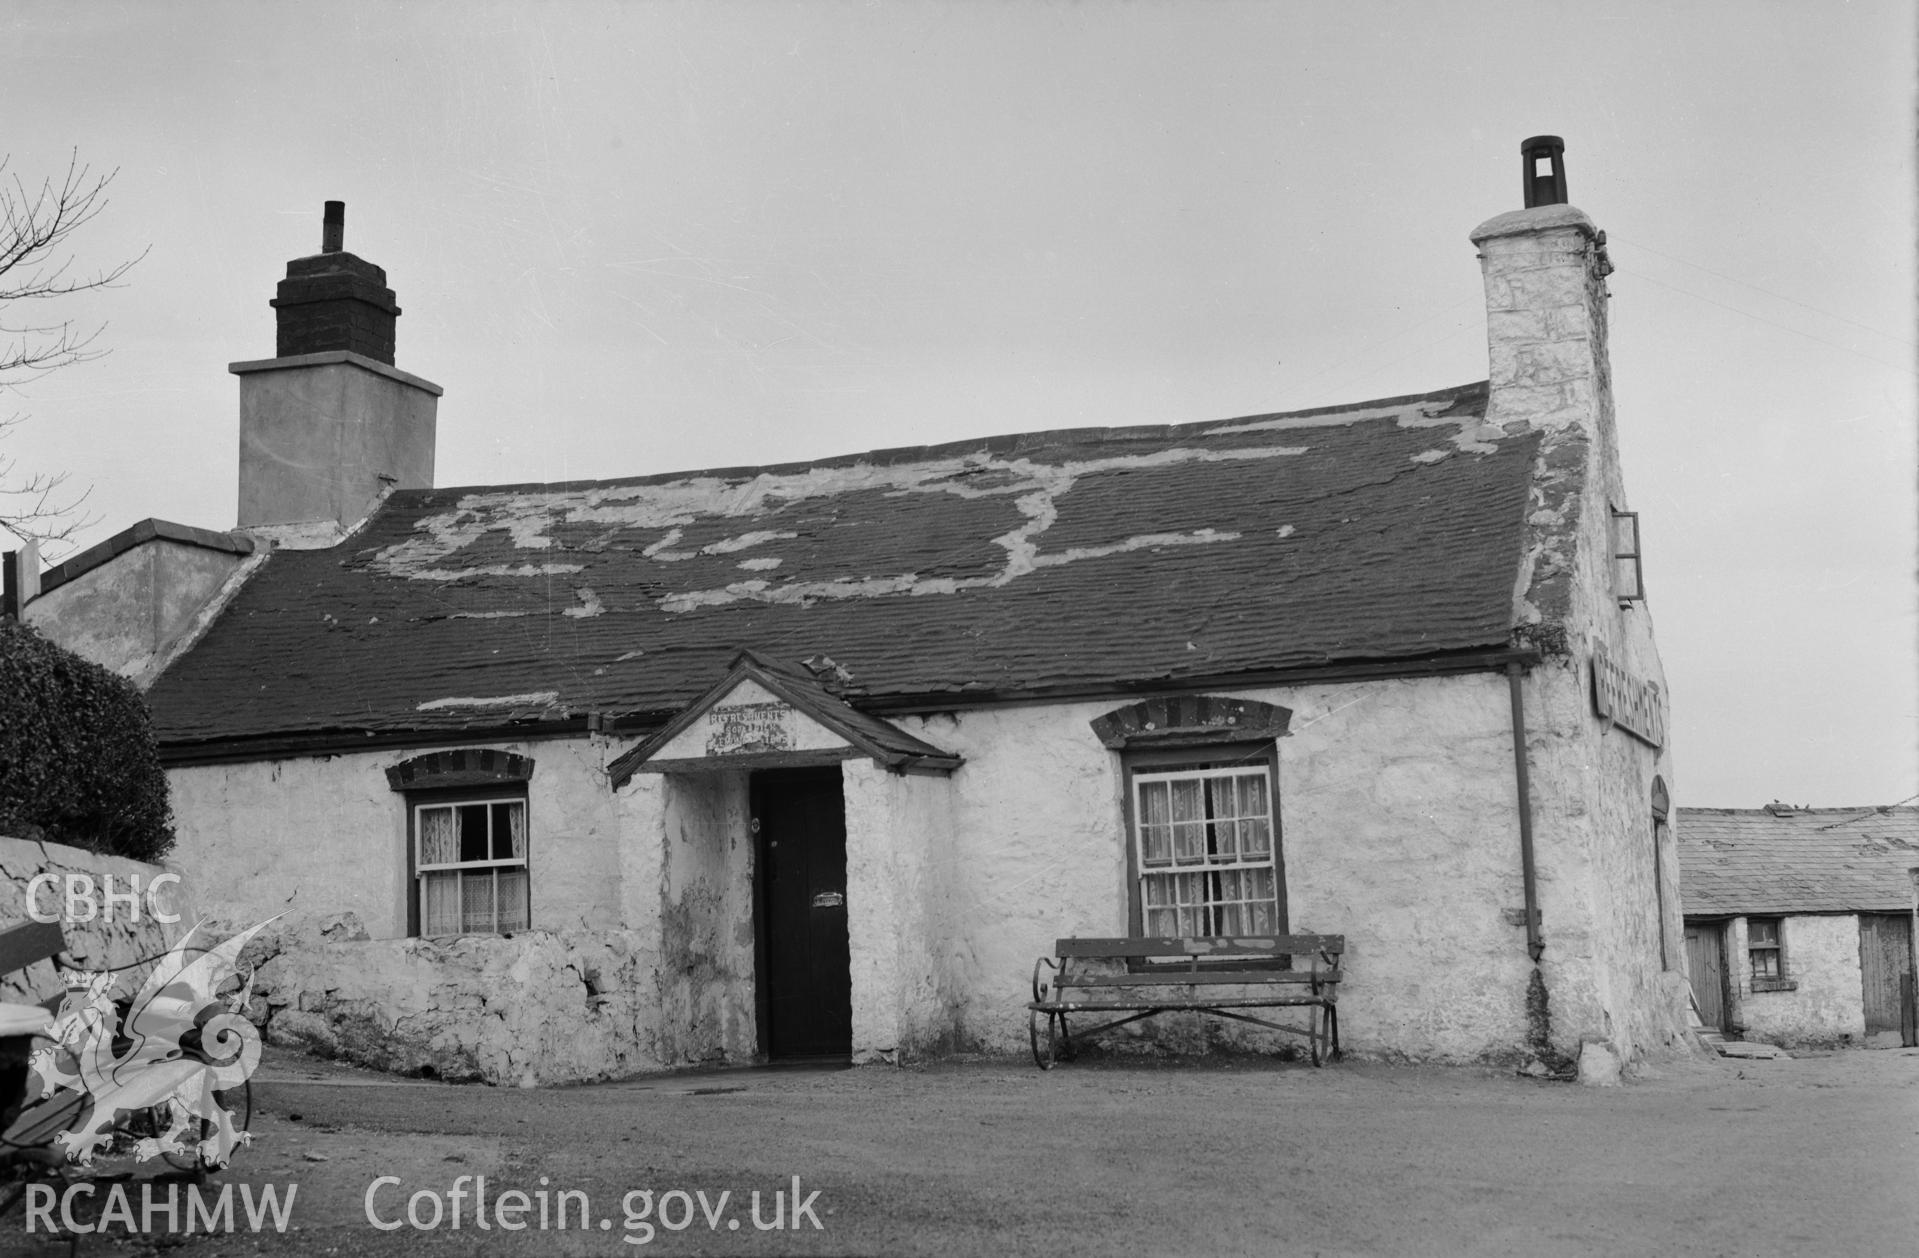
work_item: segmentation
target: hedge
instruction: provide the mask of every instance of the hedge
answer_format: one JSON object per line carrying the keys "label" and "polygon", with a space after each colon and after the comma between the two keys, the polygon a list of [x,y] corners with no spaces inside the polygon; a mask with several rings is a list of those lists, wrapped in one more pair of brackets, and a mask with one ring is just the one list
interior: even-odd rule
{"label": "hedge", "polygon": [[167,786],[145,701],[134,684],[48,641],[31,627],[14,620],[0,620],[0,834],[47,840],[140,860],[158,860],[175,841]]}

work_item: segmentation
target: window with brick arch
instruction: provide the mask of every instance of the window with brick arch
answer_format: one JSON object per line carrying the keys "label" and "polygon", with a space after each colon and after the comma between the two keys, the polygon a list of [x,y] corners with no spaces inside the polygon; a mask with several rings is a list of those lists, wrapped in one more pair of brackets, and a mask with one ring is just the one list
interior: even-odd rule
{"label": "window with brick arch", "polygon": [[1183,752],[1127,753],[1126,762],[1132,931],[1145,936],[1227,936],[1283,933],[1287,930],[1275,757],[1270,744],[1258,748],[1208,747]]}

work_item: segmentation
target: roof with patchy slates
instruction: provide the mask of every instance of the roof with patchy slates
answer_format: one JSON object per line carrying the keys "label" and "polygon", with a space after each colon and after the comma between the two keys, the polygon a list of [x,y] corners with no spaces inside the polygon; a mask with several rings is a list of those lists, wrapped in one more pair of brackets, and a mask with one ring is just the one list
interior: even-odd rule
{"label": "roof with patchy slates", "polygon": [[839,689],[849,700],[977,695],[1009,698],[1357,661],[1389,661],[1509,645],[1537,434],[1484,427],[1485,385],[1333,409],[1201,424],[1046,432],[784,465],[601,482],[397,491],[359,532],[331,550],[277,551],[206,635],[149,693],[164,744],[340,731],[445,733],[590,712],[670,714],[708,689],[742,648],[785,662],[826,654],[850,675]]}
{"label": "roof with patchy slates", "polygon": [[1912,908],[1913,890],[1908,869],[1919,866],[1919,807],[1750,810],[1681,808],[1676,821],[1684,910],[1689,916],[1842,912],[1904,911]]}

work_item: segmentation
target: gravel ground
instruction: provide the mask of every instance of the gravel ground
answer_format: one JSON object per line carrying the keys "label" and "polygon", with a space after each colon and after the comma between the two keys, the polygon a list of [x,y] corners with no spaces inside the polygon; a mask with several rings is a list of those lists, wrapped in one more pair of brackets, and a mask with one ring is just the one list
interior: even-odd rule
{"label": "gravel ground", "polygon": [[[1535,1082],[1491,1070],[1401,1067],[1346,1061],[1322,1069],[1264,1061],[1154,1063],[1086,1060],[1044,1074],[1023,1063],[975,1060],[904,1069],[734,1071],[531,1091],[400,1081],[300,1058],[272,1056],[256,1078],[253,1140],[219,1184],[298,1186],[287,1232],[210,1237],[88,1238],[82,1253],[293,1254],[1107,1254],[1123,1250],[1163,1254],[1891,1254],[1919,1249],[1919,1049],[1755,1061],[1684,1061],[1618,1089]],[[569,1198],[567,1230],[539,1230],[538,1194],[586,1193],[592,1226],[581,1229],[579,1198]],[[485,1176],[489,1231],[475,1229],[470,1184],[455,1231],[447,1195],[461,1176]],[[63,1253],[24,1231],[19,1207],[0,1222],[0,1251]],[[502,1192],[527,1193],[526,1231],[498,1227]],[[757,1229],[751,1193],[759,1191],[759,1222],[771,1223],[777,1190],[784,1228]],[[442,1219],[430,1232],[404,1222],[412,1195],[420,1220]],[[378,1176],[372,1208],[390,1232],[368,1223],[366,1194]],[[810,1208],[795,1219],[793,1177]]]}

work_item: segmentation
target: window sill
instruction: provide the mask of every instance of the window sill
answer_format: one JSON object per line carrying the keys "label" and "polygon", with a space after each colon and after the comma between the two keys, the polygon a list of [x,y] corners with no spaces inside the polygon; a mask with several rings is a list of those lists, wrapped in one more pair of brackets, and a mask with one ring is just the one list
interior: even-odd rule
{"label": "window sill", "polygon": [[1785,991],[1795,991],[1798,987],[1797,981],[1790,979],[1752,979],[1751,984],[1751,991],[1755,993]]}

